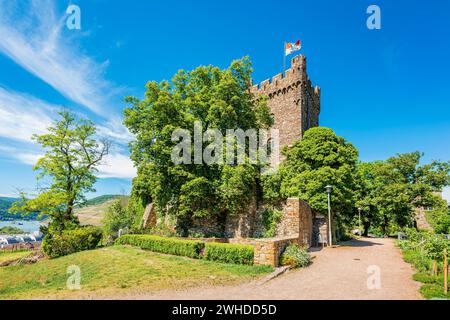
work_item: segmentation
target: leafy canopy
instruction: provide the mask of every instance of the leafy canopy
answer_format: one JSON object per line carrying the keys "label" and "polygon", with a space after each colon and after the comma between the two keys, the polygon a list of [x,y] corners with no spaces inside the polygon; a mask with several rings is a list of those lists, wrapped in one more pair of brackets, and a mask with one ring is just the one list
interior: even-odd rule
{"label": "leafy canopy", "polygon": [[175,214],[180,217],[203,217],[224,213],[235,213],[249,204],[258,176],[258,166],[247,163],[237,165],[219,164],[189,164],[175,165],[171,159],[172,150],[177,143],[171,140],[174,129],[186,129],[194,137],[194,122],[201,121],[204,131],[217,128],[225,137],[227,129],[256,129],[269,127],[273,121],[264,98],[254,99],[249,90],[252,69],[248,57],[232,62],[228,68],[223,70],[212,66],[201,66],[190,72],[181,70],[173,78],[171,83],[167,81],[158,82],[149,82],[146,86],[145,98],[141,100],[129,96],[126,101],[132,105],[125,110],[125,124],[136,138],[131,144],[131,156],[138,169],[138,175],[133,182],[133,193],[138,195],[144,202],[153,201],[156,205],[158,212]]}
{"label": "leafy canopy", "polygon": [[22,201],[14,204],[10,210],[15,213],[26,212],[39,212],[52,218],[51,229],[58,232],[77,225],[78,221],[73,212],[74,207],[85,201],[84,193],[94,191],[93,186],[96,180],[95,174],[98,166],[109,151],[109,142],[105,140],[98,142],[95,138],[96,128],[91,121],[80,119],[68,111],[61,111],[59,119],[48,129],[49,133],[41,135],[34,135],[33,139],[45,149],[45,155],[39,159],[33,169],[39,172],[38,178],[42,183],[35,198],[27,201],[24,194]]}
{"label": "leafy canopy", "polygon": [[450,183],[450,162],[433,161],[429,164],[420,165],[420,161],[423,154],[419,152],[412,153],[399,154],[384,161],[358,164],[358,187],[356,191],[356,207],[360,207],[364,213],[363,218],[366,234],[369,226],[380,226],[385,234],[389,225],[396,225],[404,227],[412,224],[415,209],[421,207],[433,207],[447,213],[445,201],[435,195]]}
{"label": "leafy canopy", "polygon": [[332,186],[332,207],[334,212],[347,213],[352,211],[353,205],[353,193],[355,182],[354,174],[358,155],[357,149],[343,138],[336,135],[330,128],[316,127],[306,131],[302,140],[296,142],[292,148],[285,150],[286,159],[275,174],[264,176],[264,196],[266,200],[275,202],[288,197],[297,197],[308,202],[313,210],[324,213],[327,211],[327,194],[325,188],[328,184]]}

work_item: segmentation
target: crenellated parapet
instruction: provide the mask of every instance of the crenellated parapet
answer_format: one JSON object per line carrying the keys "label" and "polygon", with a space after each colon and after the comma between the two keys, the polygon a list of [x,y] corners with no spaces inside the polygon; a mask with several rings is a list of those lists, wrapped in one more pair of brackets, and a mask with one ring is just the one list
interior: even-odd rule
{"label": "crenellated parapet", "polygon": [[270,79],[264,80],[259,84],[251,86],[251,92],[254,94],[264,94],[269,96],[270,99],[273,95],[285,93],[286,91],[299,86],[303,82],[301,81],[306,81],[307,76],[306,73],[306,58],[302,55],[299,56],[295,56],[291,61],[291,68],[287,69],[284,73],[280,73],[274,76]]}

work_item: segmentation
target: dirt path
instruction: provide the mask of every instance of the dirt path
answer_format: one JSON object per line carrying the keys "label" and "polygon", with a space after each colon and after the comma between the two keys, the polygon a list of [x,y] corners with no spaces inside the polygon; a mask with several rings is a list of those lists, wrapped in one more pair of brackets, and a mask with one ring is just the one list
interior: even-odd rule
{"label": "dirt path", "polygon": [[[399,250],[391,239],[366,239],[350,241],[336,248],[328,248],[312,253],[315,257],[314,262],[310,267],[289,272],[264,284],[253,283],[236,286],[202,288],[184,291],[167,291],[154,294],[137,293],[113,298],[126,299],[192,299],[196,300],[213,299],[341,299],[359,300],[374,299],[422,299],[418,291],[420,284],[412,280],[413,269],[403,261]],[[376,288],[377,282],[374,274],[378,269],[380,273],[380,289]],[[368,289],[368,279],[372,288]]]}

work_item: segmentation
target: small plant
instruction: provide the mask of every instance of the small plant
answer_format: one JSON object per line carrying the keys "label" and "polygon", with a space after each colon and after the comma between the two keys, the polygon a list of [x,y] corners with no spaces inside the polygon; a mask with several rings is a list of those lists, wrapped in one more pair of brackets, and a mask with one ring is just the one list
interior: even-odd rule
{"label": "small plant", "polygon": [[290,244],[283,252],[280,258],[280,264],[284,266],[288,265],[294,267],[294,268],[305,267],[311,264],[312,260],[310,255],[306,248],[302,248],[294,244]]}
{"label": "small plant", "polygon": [[283,213],[279,210],[275,209],[265,209],[262,213],[262,221],[264,230],[262,234],[263,239],[264,238],[270,238],[275,236],[276,232],[277,226],[281,220],[282,214]]}

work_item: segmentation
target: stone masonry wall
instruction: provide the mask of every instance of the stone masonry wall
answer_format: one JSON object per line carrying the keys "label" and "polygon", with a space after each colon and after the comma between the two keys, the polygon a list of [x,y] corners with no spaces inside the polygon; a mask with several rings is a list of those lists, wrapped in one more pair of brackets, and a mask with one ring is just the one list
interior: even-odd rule
{"label": "stone masonry wall", "polygon": [[254,265],[269,265],[273,267],[279,267],[279,259],[281,254],[288,245],[292,243],[299,244],[299,239],[296,237],[276,237],[278,238],[256,239],[238,239],[236,238],[228,239],[229,243],[239,244],[243,244],[252,245],[254,248]]}
{"label": "stone masonry wall", "polygon": [[[279,129],[279,147],[292,146],[294,142],[302,138],[306,130],[319,125],[320,103],[321,92],[319,87],[313,87],[306,70],[306,58],[301,55],[294,57],[291,61],[291,68],[287,69],[284,74],[275,75],[271,80],[265,80],[259,85],[255,85],[251,88],[251,92],[256,96],[263,94],[268,96],[268,105],[274,118],[274,124],[273,129]],[[273,164],[275,167],[278,163]]]}
{"label": "stone masonry wall", "polygon": [[308,247],[312,245],[313,223],[313,215],[310,207],[306,202],[297,198],[289,198],[284,206],[281,220],[277,228],[276,236],[281,237],[295,237],[299,238],[299,243]]}

